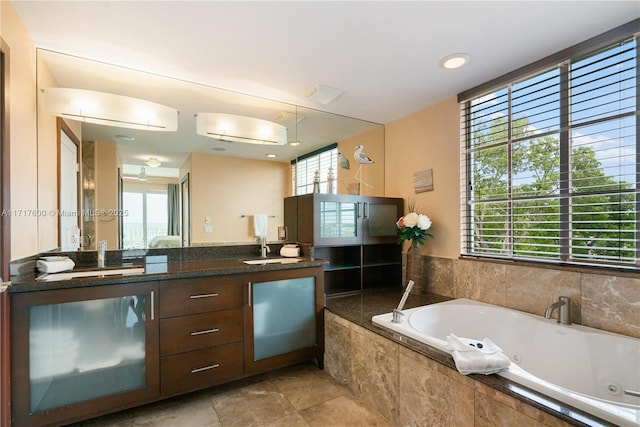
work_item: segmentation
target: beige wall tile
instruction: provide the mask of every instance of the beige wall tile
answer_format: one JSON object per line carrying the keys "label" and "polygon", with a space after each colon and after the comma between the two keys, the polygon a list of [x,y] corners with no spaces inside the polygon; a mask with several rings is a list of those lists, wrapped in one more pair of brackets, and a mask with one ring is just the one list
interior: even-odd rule
{"label": "beige wall tile", "polygon": [[[399,398],[400,414],[399,425],[406,426],[473,426],[474,396],[473,381],[443,366],[405,348],[401,348],[399,357],[400,375],[400,393]],[[457,376],[464,381],[457,381]]]}
{"label": "beige wall tile", "polygon": [[366,404],[377,410],[385,417],[393,422],[399,419],[398,396],[398,382],[399,378],[398,371],[398,353],[399,345],[363,328],[358,327],[352,337],[352,356],[353,393]]}
{"label": "beige wall tile", "polygon": [[454,260],[445,258],[431,257],[423,257],[424,263],[423,267],[424,275],[424,283],[423,291],[450,297],[455,297],[454,278]]}
{"label": "beige wall tile", "polygon": [[558,300],[558,296],[569,296],[572,301],[572,321],[580,324],[580,273],[549,269],[518,266],[508,266],[506,272],[506,307],[538,315],[543,315],[548,305]]}
{"label": "beige wall tile", "polygon": [[582,312],[582,325],[640,338],[640,279],[587,274],[582,274],[582,298],[581,302]]}
{"label": "beige wall tile", "polygon": [[501,264],[462,260],[455,261],[455,297],[460,298],[467,298],[492,304],[503,306],[506,304],[506,266]]}
{"label": "beige wall tile", "polygon": [[351,323],[340,317],[335,315],[331,312],[325,311],[325,344],[324,365],[327,372],[340,383],[352,389],[353,387],[351,364]]}

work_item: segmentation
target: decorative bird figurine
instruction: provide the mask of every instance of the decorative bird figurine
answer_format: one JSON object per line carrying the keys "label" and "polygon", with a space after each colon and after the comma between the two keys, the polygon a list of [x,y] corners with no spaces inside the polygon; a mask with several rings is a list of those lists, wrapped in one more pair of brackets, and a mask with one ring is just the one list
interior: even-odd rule
{"label": "decorative bird figurine", "polygon": [[350,169],[350,163],[346,156],[341,152],[338,153],[339,157],[338,159],[339,165],[342,169]]}
{"label": "decorative bird figurine", "polygon": [[363,151],[363,145],[358,145],[356,146],[356,150],[354,153],[354,157],[357,162],[361,164],[371,164],[375,162],[367,156]]}
{"label": "decorative bird figurine", "polygon": [[363,152],[363,145],[357,145],[354,154],[354,159],[359,163],[359,167],[357,171],[354,176],[355,179],[359,180],[360,184],[360,196],[362,189],[362,184],[363,184],[370,188],[374,188],[370,184],[366,183],[362,178],[362,166],[368,164],[372,164],[375,162]]}

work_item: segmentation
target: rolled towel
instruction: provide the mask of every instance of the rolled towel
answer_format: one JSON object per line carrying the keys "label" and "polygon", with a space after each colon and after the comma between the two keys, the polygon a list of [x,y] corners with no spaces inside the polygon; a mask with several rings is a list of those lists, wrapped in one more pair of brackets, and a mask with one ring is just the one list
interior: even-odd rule
{"label": "rolled towel", "polygon": [[499,372],[509,367],[511,363],[508,357],[503,354],[501,348],[487,338],[481,341],[465,338],[461,338],[452,334],[447,337],[447,343],[452,352],[456,367],[461,374],[466,375],[475,373],[479,373],[487,375]]}
{"label": "rolled towel", "polygon": [[37,259],[36,266],[39,272],[46,273],[54,273],[66,271],[74,269],[75,264],[70,258],[62,256],[57,257],[48,257],[41,259]]}

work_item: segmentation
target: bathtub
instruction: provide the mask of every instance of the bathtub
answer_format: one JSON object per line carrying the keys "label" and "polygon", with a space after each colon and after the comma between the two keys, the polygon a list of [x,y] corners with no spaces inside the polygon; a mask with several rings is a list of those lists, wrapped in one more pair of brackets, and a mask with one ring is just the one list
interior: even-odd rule
{"label": "bathtub", "polygon": [[[446,341],[446,336],[452,333],[460,337],[482,340],[486,337],[501,347],[511,362],[510,368],[497,374],[515,382],[619,426],[640,426],[640,397],[625,393],[625,390],[640,391],[640,340],[578,325],[560,325],[554,320],[548,320],[543,317],[466,299],[457,299],[449,301],[405,310],[402,323],[398,324],[391,322],[392,313],[374,316],[372,320],[375,325],[409,337],[451,354]],[[597,425],[585,418],[584,423]]]}

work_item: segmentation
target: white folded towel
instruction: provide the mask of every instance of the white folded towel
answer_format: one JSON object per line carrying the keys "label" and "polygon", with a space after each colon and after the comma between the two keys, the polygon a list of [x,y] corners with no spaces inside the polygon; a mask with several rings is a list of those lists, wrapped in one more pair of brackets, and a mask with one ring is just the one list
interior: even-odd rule
{"label": "white folded towel", "polygon": [[447,336],[447,343],[452,352],[453,357],[458,371],[464,375],[475,373],[479,373],[487,375],[499,372],[509,367],[511,363],[508,357],[503,354],[501,348],[487,338],[481,341],[465,338],[461,338],[452,334]]}
{"label": "white folded towel", "polygon": [[51,256],[43,259],[37,259],[36,266],[39,272],[46,273],[54,273],[66,271],[74,269],[75,264],[70,258],[62,256]]}
{"label": "white folded towel", "polygon": [[253,214],[254,224],[254,233],[256,237],[266,237],[268,228],[268,219],[267,215],[263,214]]}

